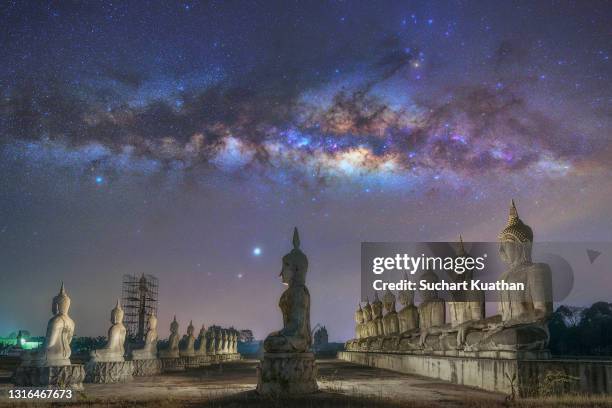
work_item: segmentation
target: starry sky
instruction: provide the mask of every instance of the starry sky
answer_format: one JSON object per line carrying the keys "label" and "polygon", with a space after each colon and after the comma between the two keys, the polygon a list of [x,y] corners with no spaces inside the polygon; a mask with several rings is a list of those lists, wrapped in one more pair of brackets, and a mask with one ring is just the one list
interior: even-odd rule
{"label": "starry sky", "polygon": [[[511,197],[516,200],[519,213],[540,241],[612,241],[612,177],[610,55],[612,6],[604,1],[431,1],[373,2],[221,1],[35,2],[5,1],[0,8],[0,336],[21,327],[42,335],[61,279],[70,295],[77,335],[104,335],[124,273],[152,273],[160,278],[160,334],[165,336],[174,313],[184,329],[188,322],[251,328],[259,339],[282,324],[277,302],[283,288],[278,279],[281,256],[291,249],[292,226],[300,227],[302,247],[311,262],[307,279],[312,299],[312,325],[326,324],[331,340],[345,340],[353,334],[353,312],[359,298],[359,250],[361,241],[422,241],[455,240],[460,232],[467,241],[493,241],[504,226]],[[609,272],[579,280],[565,303],[582,305],[609,298],[612,282]]]}

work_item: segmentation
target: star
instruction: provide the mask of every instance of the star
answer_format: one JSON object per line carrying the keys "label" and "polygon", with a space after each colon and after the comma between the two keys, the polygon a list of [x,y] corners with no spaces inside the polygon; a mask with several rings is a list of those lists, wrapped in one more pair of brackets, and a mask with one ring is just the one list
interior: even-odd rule
{"label": "star", "polygon": [[262,253],[262,251],[260,247],[255,247],[252,252],[254,256],[260,256]]}

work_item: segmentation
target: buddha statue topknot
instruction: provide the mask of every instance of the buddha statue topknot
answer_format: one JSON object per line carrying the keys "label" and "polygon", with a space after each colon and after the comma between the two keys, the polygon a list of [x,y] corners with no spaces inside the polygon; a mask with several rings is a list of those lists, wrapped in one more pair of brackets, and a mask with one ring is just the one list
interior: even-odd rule
{"label": "buddha statue topknot", "polygon": [[305,281],[308,265],[308,260],[306,256],[300,249],[300,241],[297,228],[295,228],[292,241],[294,249],[282,258],[282,269],[280,274],[283,284],[288,286],[280,299],[279,304],[283,317],[283,329],[272,333],[264,340],[264,351],[269,352],[307,352],[311,346],[310,315],[310,294],[305,285]]}

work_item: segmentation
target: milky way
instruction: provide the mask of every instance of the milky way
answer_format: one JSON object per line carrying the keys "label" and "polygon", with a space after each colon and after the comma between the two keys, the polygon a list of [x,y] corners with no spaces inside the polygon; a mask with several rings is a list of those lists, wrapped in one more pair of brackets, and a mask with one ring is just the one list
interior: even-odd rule
{"label": "milky way", "polygon": [[[358,248],[361,240],[453,239],[461,231],[474,241],[491,239],[503,223],[507,203],[512,197],[545,239],[608,239],[611,225],[610,144],[610,6],[605,2],[553,2],[488,4],[481,2],[346,3],[340,2],[297,4],[266,2],[235,3],[186,1],[173,3],[49,3],[31,4],[7,2],[1,6],[2,52],[0,118],[0,165],[3,202],[0,240],[19,295],[31,279],[42,279],[49,289],[60,279],[75,279],[75,289],[87,293],[88,282],[107,282],[105,288],[115,297],[121,273],[146,270],[160,275],[160,281],[195,279],[202,289],[186,301],[189,285],[179,285],[165,292],[162,320],[176,312],[184,320],[212,304],[227,309],[222,318],[233,324],[253,327],[259,335],[276,326],[274,315],[259,324],[231,314],[244,306],[239,292],[228,294],[236,281],[246,288],[272,288],[287,232],[296,224],[305,226],[304,247],[314,259],[313,286],[321,291],[313,317],[333,327],[330,337],[340,339],[351,335],[350,313],[358,296]],[[0,332],[16,325],[38,325],[46,318],[46,300],[37,301],[36,321],[14,310],[11,294],[0,300],[16,317],[0,324]],[[253,311],[275,310],[274,300],[259,299]],[[94,304],[101,309],[107,302],[101,294]],[[101,323],[84,327],[88,333],[100,329]],[[262,249],[254,259],[253,247]]]}

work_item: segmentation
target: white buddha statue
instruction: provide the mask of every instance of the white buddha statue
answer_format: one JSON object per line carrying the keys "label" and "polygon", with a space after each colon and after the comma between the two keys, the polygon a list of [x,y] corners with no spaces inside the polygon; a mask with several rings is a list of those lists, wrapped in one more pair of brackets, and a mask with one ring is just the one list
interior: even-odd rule
{"label": "white buddha statue", "polygon": [[90,352],[90,358],[92,362],[120,362],[124,361],[124,356],[125,352],[124,348],[124,344],[127,331],[122,322],[124,314],[124,312],[120,305],[120,301],[118,298],[115,308],[112,309],[111,314],[111,322],[112,324],[108,332],[108,341],[104,348]]}
{"label": "white buddha statue", "polygon": [[157,359],[157,342],[158,338],[157,329],[157,319],[155,315],[151,314],[148,319],[148,329],[145,338],[145,343],[142,349],[136,349],[132,351],[132,360],[138,360]]}
{"label": "white buddha statue", "polygon": [[194,327],[191,320],[187,329],[187,333],[183,339],[184,344],[182,349],[180,350],[179,355],[182,357],[189,357],[195,355],[195,346]]}
{"label": "white buddha statue", "polygon": [[170,331],[171,333],[168,340],[168,346],[165,350],[160,350],[159,353],[160,358],[164,358],[168,359],[173,358],[179,358],[179,336],[178,332],[179,328],[179,325],[176,319],[175,315],[170,327]]}
{"label": "white buddha statue", "polygon": [[196,354],[202,356],[202,355],[206,355],[206,342],[207,344],[206,335],[207,331],[204,325],[202,325],[197,339],[197,343]]}
{"label": "white buddha statue", "polygon": [[32,351],[26,352],[22,355],[22,366],[26,367],[31,366],[66,366],[71,365],[70,359],[71,353],[70,344],[74,335],[75,323],[68,315],[68,311],[71,303],[62,282],[59,294],[53,298],[52,305],[52,310],[53,316],[48,322],[45,340],[40,349]]}

